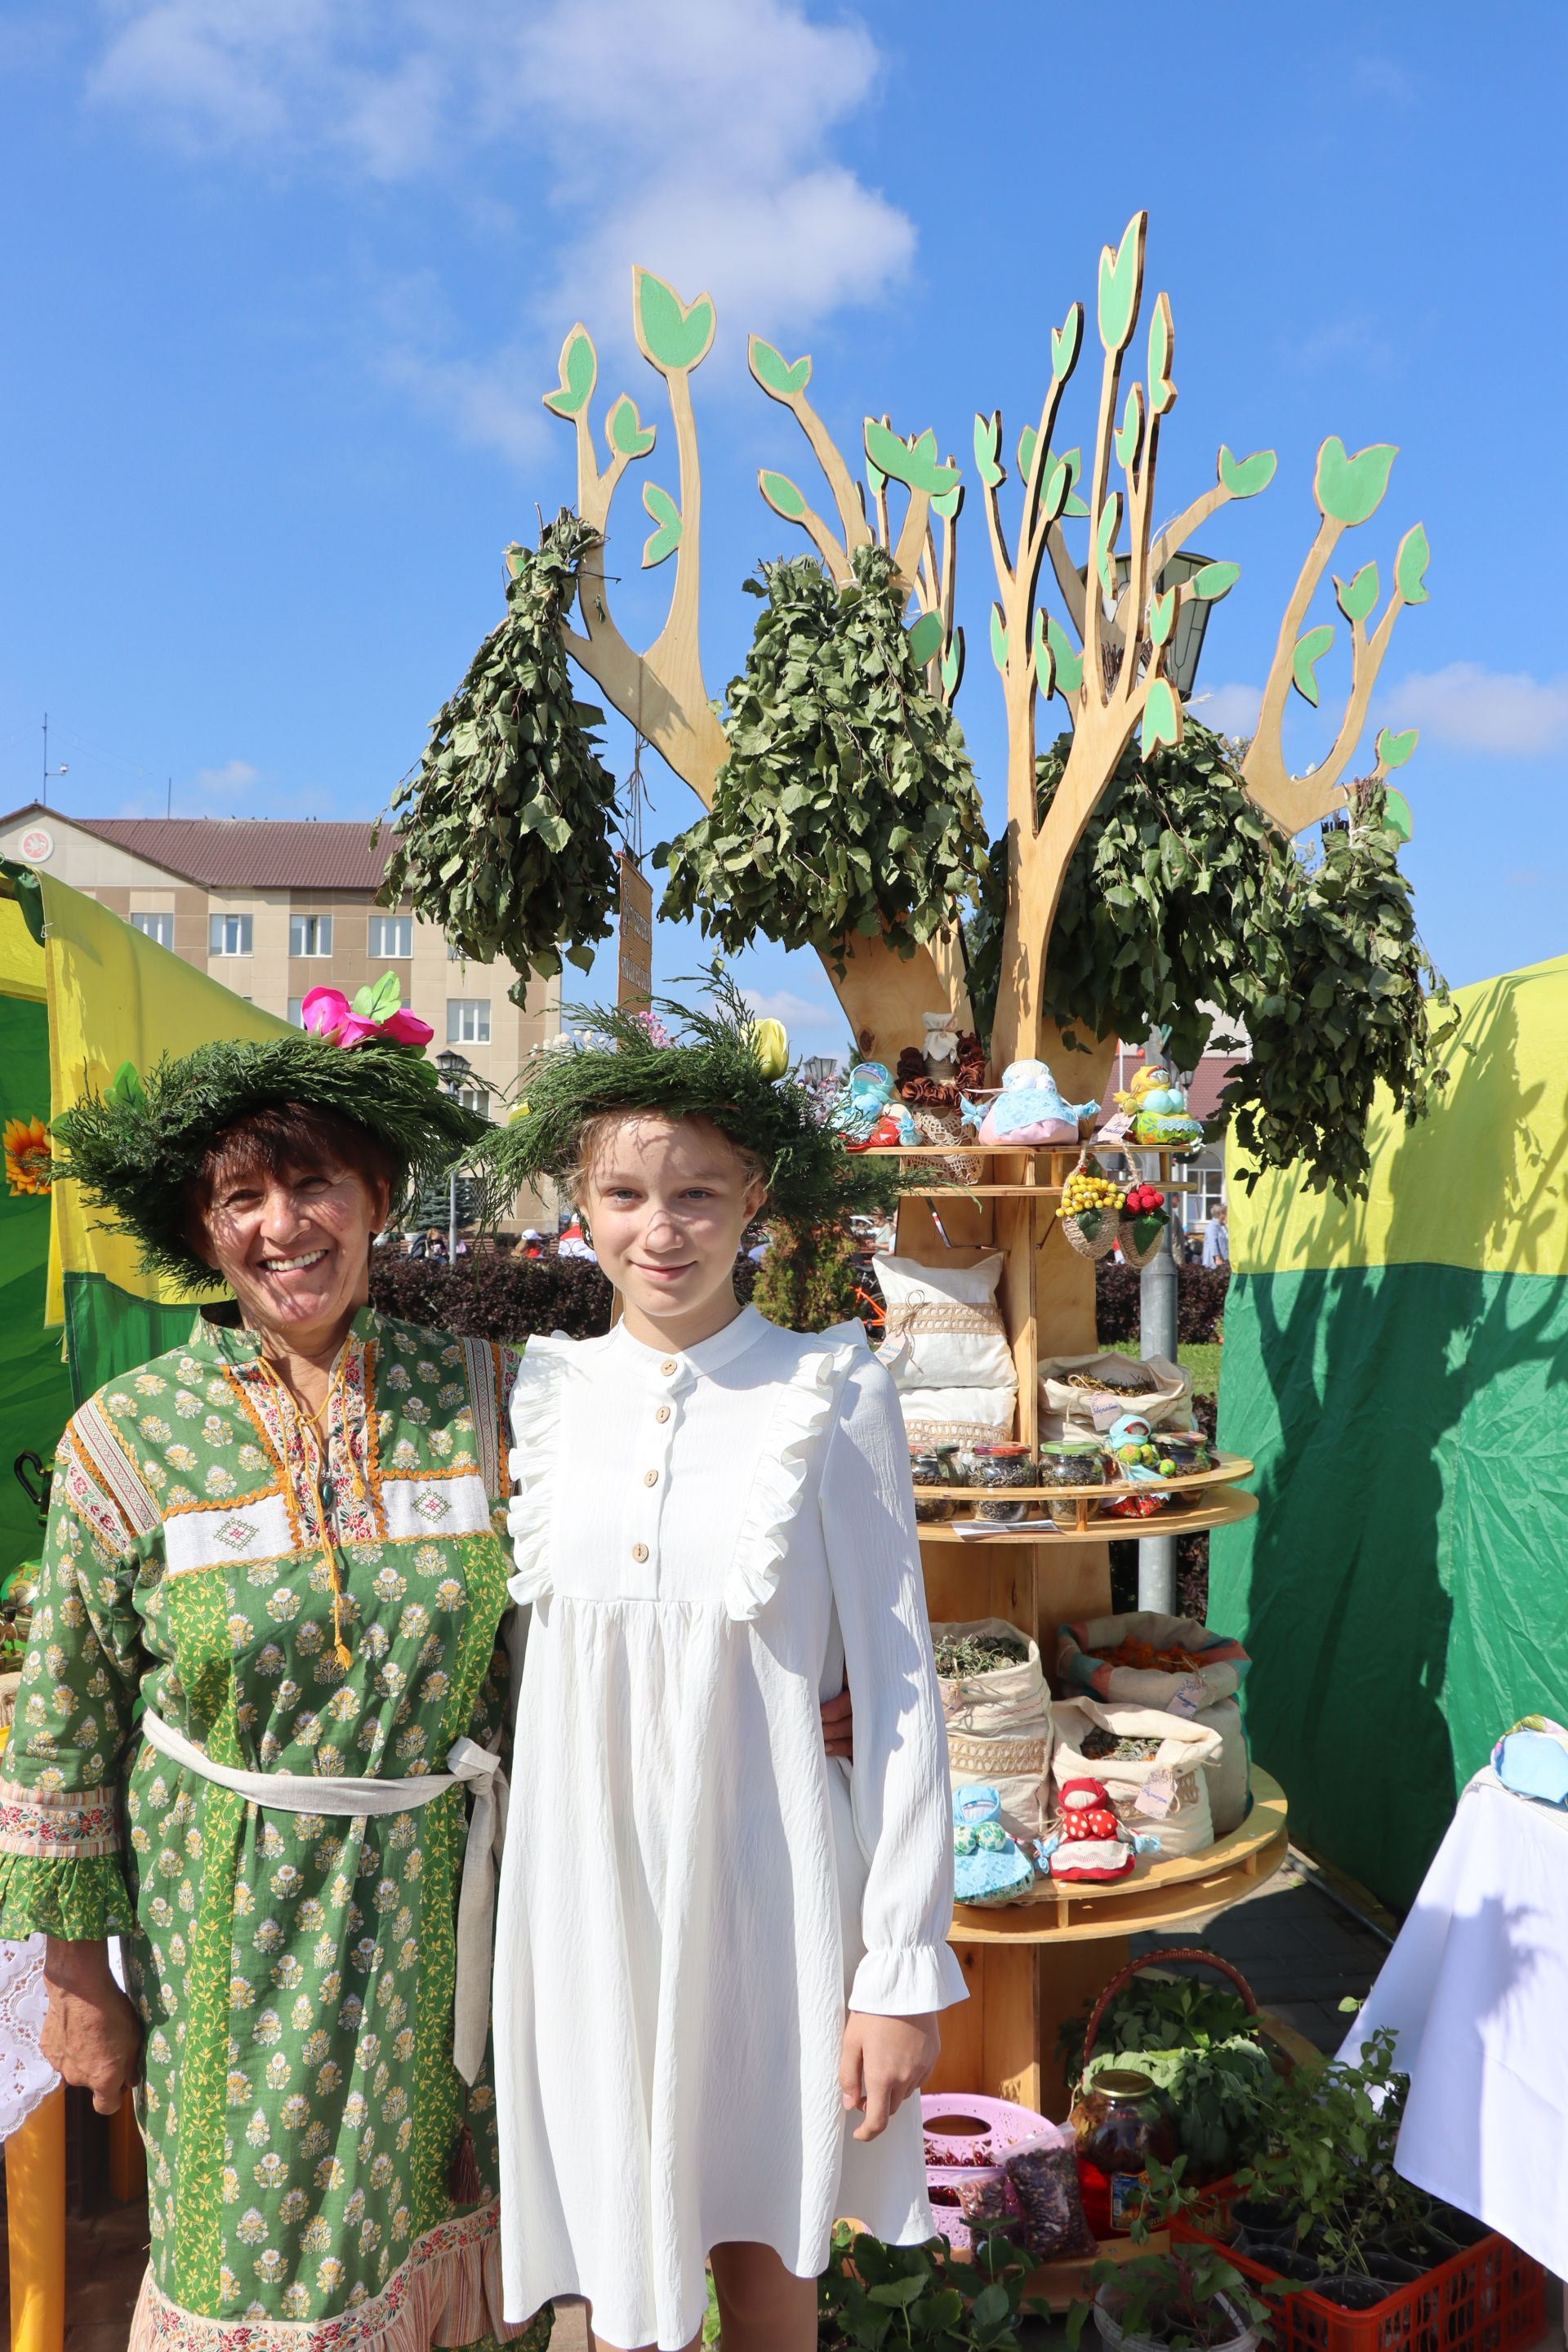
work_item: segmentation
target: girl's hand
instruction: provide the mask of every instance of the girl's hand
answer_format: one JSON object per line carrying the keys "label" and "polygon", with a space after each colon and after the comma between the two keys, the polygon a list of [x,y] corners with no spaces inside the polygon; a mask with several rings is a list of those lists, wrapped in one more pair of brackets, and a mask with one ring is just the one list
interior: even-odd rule
{"label": "girl's hand", "polygon": [[841,2053],[840,2080],[845,2112],[862,2110],[864,2118],[853,2137],[865,2143],[879,2137],[899,2107],[921,2086],[934,2067],[941,2046],[936,2015],[887,2016],[850,2012],[847,2022]]}
{"label": "girl's hand", "polygon": [[89,2089],[97,2113],[111,2116],[119,2111],[125,2089],[135,2082],[142,2036],[137,2014],[112,1978],[105,1942],[79,1943],[48,1937],[44,1966],[48,2005],[40,2037],[41,2054],[69,2084]]}
{"label": "girl's hand", "polygon": [[822,1703],[820,1711],[826,1751],[828,1757],[840,1757],[853,1763],[853,1720],[851,1695],[847,1679],[838,1697]]}

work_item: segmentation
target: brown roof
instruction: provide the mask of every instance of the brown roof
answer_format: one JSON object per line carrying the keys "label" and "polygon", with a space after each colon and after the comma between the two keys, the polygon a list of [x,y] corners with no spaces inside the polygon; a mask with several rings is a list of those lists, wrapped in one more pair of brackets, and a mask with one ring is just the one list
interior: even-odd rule
{"label": "brown roof", "polygon": [[368,822],[243,819],[90,819],[69,817],[67,822],[205,887],[226,889],[313,889],[374,893],[380,887],[393,845],[389,829],[373,849]]}

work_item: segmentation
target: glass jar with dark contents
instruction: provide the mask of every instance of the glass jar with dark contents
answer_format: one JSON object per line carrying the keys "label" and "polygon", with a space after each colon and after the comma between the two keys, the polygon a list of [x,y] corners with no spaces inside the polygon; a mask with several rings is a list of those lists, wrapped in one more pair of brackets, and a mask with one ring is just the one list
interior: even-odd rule
{"label": "glass jar with dark contents", "polygon": [[1016,1524],[1029,1515],[1030,1504],[1011,1490],[1029,1487],[1036,1483],[1032,1450],[1025,1444],[1010,1443],[974,1446],[972,1483],[985,1491],[973,1514],[980,1520],[1001,1525]]}
{"label": "glass jar with dark contents", "polygon": [[1175,2141],[1154,2084],[1148,2076],[1129,2068],[1101,2070],[1078,2095],[1069,2118],[1077,2141],[1086,2214],[1097,2235],[1129,2235],[1146,2192],[1148,2161],[1152,2156],[1167,2164],[1174,2155]]}
{"label": "glass jar with dark contents", "polygon": [[1183,1477],[1215,1467],[1214,1455],[1206,1438],[1201,1431],[1184,1432],[1161,1431],[1156,1433],[1156,1442],[1163,1458],[1161,1467],[1167,1459],[1172,1465],[1171,1475]]}
{"label": "glass jar with dark contents", "polygon": [[910,1455],[911,1476],[915,1490],[915,1516],[918,1523],[936,1523],[950,1517],[955,1507],[951,1498],[932,1490],[950,1488],[959,1481],[956,1466],[956,1445],[925,1446],[912,1445]]}
{"label": "glass jar with dark contents", "polygon": [[[1047,1442],[1041,1444],[1039,1482],[1043,1486],[1069,1488],[1105,1484],[1104,1460],[1098,1441],[1065,1439]],[[1059,1527],[1070,1528],[1077,1525],[1077,1501],[1069,1496],[1047,1504],[1051,1518]]]}

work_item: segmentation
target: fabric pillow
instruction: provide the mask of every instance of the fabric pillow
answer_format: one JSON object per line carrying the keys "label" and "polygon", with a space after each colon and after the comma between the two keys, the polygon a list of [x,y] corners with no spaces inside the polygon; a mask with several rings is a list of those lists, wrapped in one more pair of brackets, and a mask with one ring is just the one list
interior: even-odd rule
{"label": "fabric pillow", "polygon": [[1016,1388],[1016,1370],[995,1295],[1005,1259],[998,1252],[968,1267],[932,1266],[909,1257],[877,1255],[874,1268],[887,1308],[887,1361],[900,1389]]}
{"label": "fabric pillow", "polygon": [[1007,1442],[1013,1434],[1016,1397],[1016,1385],[995,1388],[900,1388],[900,1399],[910,1444],[924,1451],[940,1444],[968,1445]]}

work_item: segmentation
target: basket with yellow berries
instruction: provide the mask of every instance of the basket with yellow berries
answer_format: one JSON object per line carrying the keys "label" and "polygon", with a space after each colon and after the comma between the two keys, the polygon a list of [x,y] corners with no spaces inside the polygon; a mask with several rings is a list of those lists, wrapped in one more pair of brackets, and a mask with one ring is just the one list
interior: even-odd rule
{"label": "basket with yellow berries", "polygon": [[1068,1241],[1079,1255],[1092,1261],[1100,1258],[1115,1244],[1121,1224],[1125,1197],[1124,1188],[1107,1176],[1098,1159],[1086,1151],[1069,1173],[1063,1187],[1060,1207],[1061,1226]]}

